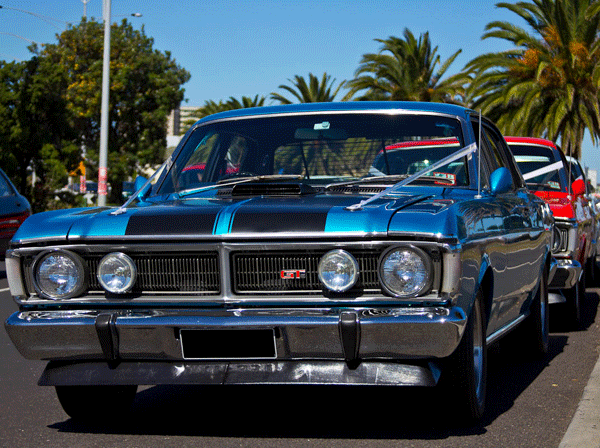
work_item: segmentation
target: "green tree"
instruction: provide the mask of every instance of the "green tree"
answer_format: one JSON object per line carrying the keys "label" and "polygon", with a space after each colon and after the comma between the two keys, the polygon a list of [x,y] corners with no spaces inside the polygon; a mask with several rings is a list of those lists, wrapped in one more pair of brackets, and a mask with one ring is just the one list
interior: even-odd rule
{"label": "green tree", "polygon": [[[78,147],[72,143],[75,135],[69,124],[65,101],[61,94],[65,84],[63,78],[41,58],[34,56],[31,60],[17,63],[0,61],[0,164],[17,185],[20,191],[28,196],[35,211],[41,211],[52,207],[53,191],[62,187],[67,181],[67,172],[75,168],[80,160]],[[28,167],[34,167],[39,183],[32,189],[28,182]],[[53,157],[47,158],[50,153]]]}
{"label": "green tree", "polygon": [[[303,76],[295,75],[294,80],[288,79],[291,85],[280,85],[279,88],[289,92],[300,103],[323,102],[330,102],[334,101],[341,88],[346,84],[343,80],[334,90],[335,83],[335,79],[331,80],[331,76],[324,73],[320,81],[314,74],[310,73],[308,83]],[[271,95],[271,99],[277,101],[281,104],[292,104],[293,101],[274,91]],[[343,101],[349,98],[346,95],[342,100]]]}
{"label": "green tree", "polygon": [[474,107],[479,108],[497,123],[505,134],[543,136],[555,141],[560,138],[563,149],[576,157],[580,157],[582,141],[586,130],[590,132],[593,142],[600,134],[600,106],[599,102],[600,64],[600,55],[598,2],[586,0],[533,0],[514,4],[498,3],[498,7],[510,10],[526,22],[532,33],[509,22],[495,21],[488,24],[483,38],[500,38],[512,43],[515,47],[506,51],[481,55],[467,64],[467,69],[475,74],[470,93],[474,100]]}
{"label": "green tree", "polygon": [[377,53],[371,53],[363,55],[359,68],[355,71],[355,78],[347,83],[351,94],[359,100],[397,100],[430,101],[460,103],[464,102],[464,87],[468,79],[464,73],[460,73],[442,80],[447,70],[462,50],[457,51],[442,63],[441,58],[437,53],[438,47],[432,47],[428,32],[421,34],[417,40],[410,30],[405,28],[403,38],[391,36],[387,39],[374,39],[382,44],[381,50]]}
{"label": "green tree", "polygon": [[[124,20],[119,24],[113,24],[111,30],[110,83],[109,115],[110,119],[108,166],[108,179],[113,187],[111,202],[120,201],[121,182],[126,176],[135,175],[136,167],[160,163],[163,159],[166,146],[166,124],[169,113],[178,106],[183,99],[184,91],[181,86],[190,79],[189,73],[175,63],[169,52],[163,53],[153,48],[154,41],[142,31],[134,30],[131,24]],[[66,83],[61,93],[69,113],[70,125],[76,135],[75,145],[86,147],[88,173],[97,173],[100,132],[101,93],[103,54],[103,24],[83,19],[79,25],[69,28],[58,36],[58,43],[44,46],[38,57],[56,70]]]}

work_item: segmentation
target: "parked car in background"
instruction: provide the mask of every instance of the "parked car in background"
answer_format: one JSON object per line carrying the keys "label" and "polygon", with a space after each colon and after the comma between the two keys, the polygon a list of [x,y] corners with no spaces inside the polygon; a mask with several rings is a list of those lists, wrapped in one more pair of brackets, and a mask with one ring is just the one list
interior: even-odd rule
{"label": "parked car in background", "polygon": [[571,164],[571,175],[574,180],[582,179],[585,185],[585,198],[591,214],[593,223],[593,242],[591,250],[591,254],[586,265],[586,279],[588,286],[595,286],[600,279],[596,262],[598,254],[598,244],[600,237],[600,212],[596,206],[593,195],[594,189],[589,180],[582,166],[580,161],[567,155],[566,159]]}
{"label": "parked car in background", "polygon": [[[502,135],[492,123],[471,110],[448,104],[397,102],[343,102],[239,109],[206,117],[194,125],[168,160],[122,207],[56,211],[34,215],[20,228],[6,257],[10,290],[20,308],[5,324],[9,336],[24,358],[49,361],[39,384],[54,387],[65,412],[78,419],[119,417],[133,400],[138,384],[315,384],[437,386],[448,393],[450,412],[472,420],[484,413],[487,381],[487,347],[513,330],[521,332],[520,348],[544,354],[548,347],[548,282],[555,269],[551,253],[552,217],[546,203],[528,191]],[[405,143],[428,141],[427,145]]]}
{"label": "parked car in background", "polygon": [[8,247],[8,243],[19,227],[31,213],[31,206],[27,199],[19,193],[6,174],[0,168],[0,259],[4,259],[5,252]]}
{"label": "parked car in background", "polygon": [[585,299],[586,276],[595,261],[595,231],[594,217],[591,211],[590,202],[586,196],[585,181],[577,175],[569,175],[576,170],[569,165],[562,151],[551,141],[539,138],[517,137],[507,136],[506,140],[523,175],[529,189],[548,203],[555,219],[555,227],[553,253],[558,262],[557,272],[550,285],[550,303],[566,303],[569,315],[574,325],[580,325],[582,304]]}
{"label": "parked car in background", "polygon": [[132,181],[123,181],[122,184],[122,195],[123,199],[128,199],[134,192],[135,194],[135,183]]}

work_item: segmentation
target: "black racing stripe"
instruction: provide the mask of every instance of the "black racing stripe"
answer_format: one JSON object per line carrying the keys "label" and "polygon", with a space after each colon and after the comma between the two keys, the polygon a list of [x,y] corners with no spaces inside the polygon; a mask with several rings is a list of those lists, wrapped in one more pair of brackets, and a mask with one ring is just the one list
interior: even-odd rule
{"label": "black racing stripe", "polygon": [[320,211],[310,212],[300,211],[296,212],[284,211],[279,213],[275,211],[260,213],[262,212],[242,212],[238,211],[235,215],[232,227],[232,233],[265,232],[320,232],[324,231],[327,216],[327,212]]}
{"label": "black racing stripe", "polygon": [[128,222],[126,230],[126,235],[173,235],[196,234],[208,235],[212,234],[217,212],[215,211],[208,212],[200,210],[192,210],[188,211],[179,211],[176,213],[142,213],[131,217]]}
{"label": "black racing stripe", "polygon": [[314,199],[316,198],[263,198],[252,201],[244,205],[235,213],[232,224],[231,233],[265,232],[269,233],[278,232],[324,232],[327,216],[332,207],[340,204],[339,199],[325,198]]}

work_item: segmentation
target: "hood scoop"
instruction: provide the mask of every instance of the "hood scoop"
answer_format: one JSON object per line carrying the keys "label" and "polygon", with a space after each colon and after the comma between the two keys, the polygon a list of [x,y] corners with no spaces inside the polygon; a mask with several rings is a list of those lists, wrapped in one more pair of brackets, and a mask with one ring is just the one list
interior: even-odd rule
{"label": "hood scoop", "polygon": [[331,193],[346,194],[375,194],[380,192],[384,190],[390,186],[388,185],[358,185],[347,185],[331,186],[327,188],[327,191]]}
{"label": "hood scoop", "polygon": [[309,194],[314,194],[318,192],[318,190],[304,183],[258,183],[251,182],[247,183],[242,183],[235,185],[230,189],[221,189],[218,194],[220,196],[299,196]]}

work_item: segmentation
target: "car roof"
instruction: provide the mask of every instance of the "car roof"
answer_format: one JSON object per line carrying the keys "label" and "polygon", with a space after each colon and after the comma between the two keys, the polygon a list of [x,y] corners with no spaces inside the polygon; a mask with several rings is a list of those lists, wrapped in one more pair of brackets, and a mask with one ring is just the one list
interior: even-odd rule
{"label": "car roof", "polygon": [[507,143],[531,144],[538,145],[547,146],[557,149],[555,143],[549,140],[541,138],[528,137],[506,136],[505,135],[505,139]]}
{"label": "car roof", "polygon": [[456,105],[443,103],[423,102],[376,101],[364,101],[362,102],[338,102],[306,103],[237,109],[218,113],[203,118],[197,122],[199,124],[221,119],[293,113],[343,112],[407,111],[444,114],[465,117],[469,114],[475,113],[475,111]]}

